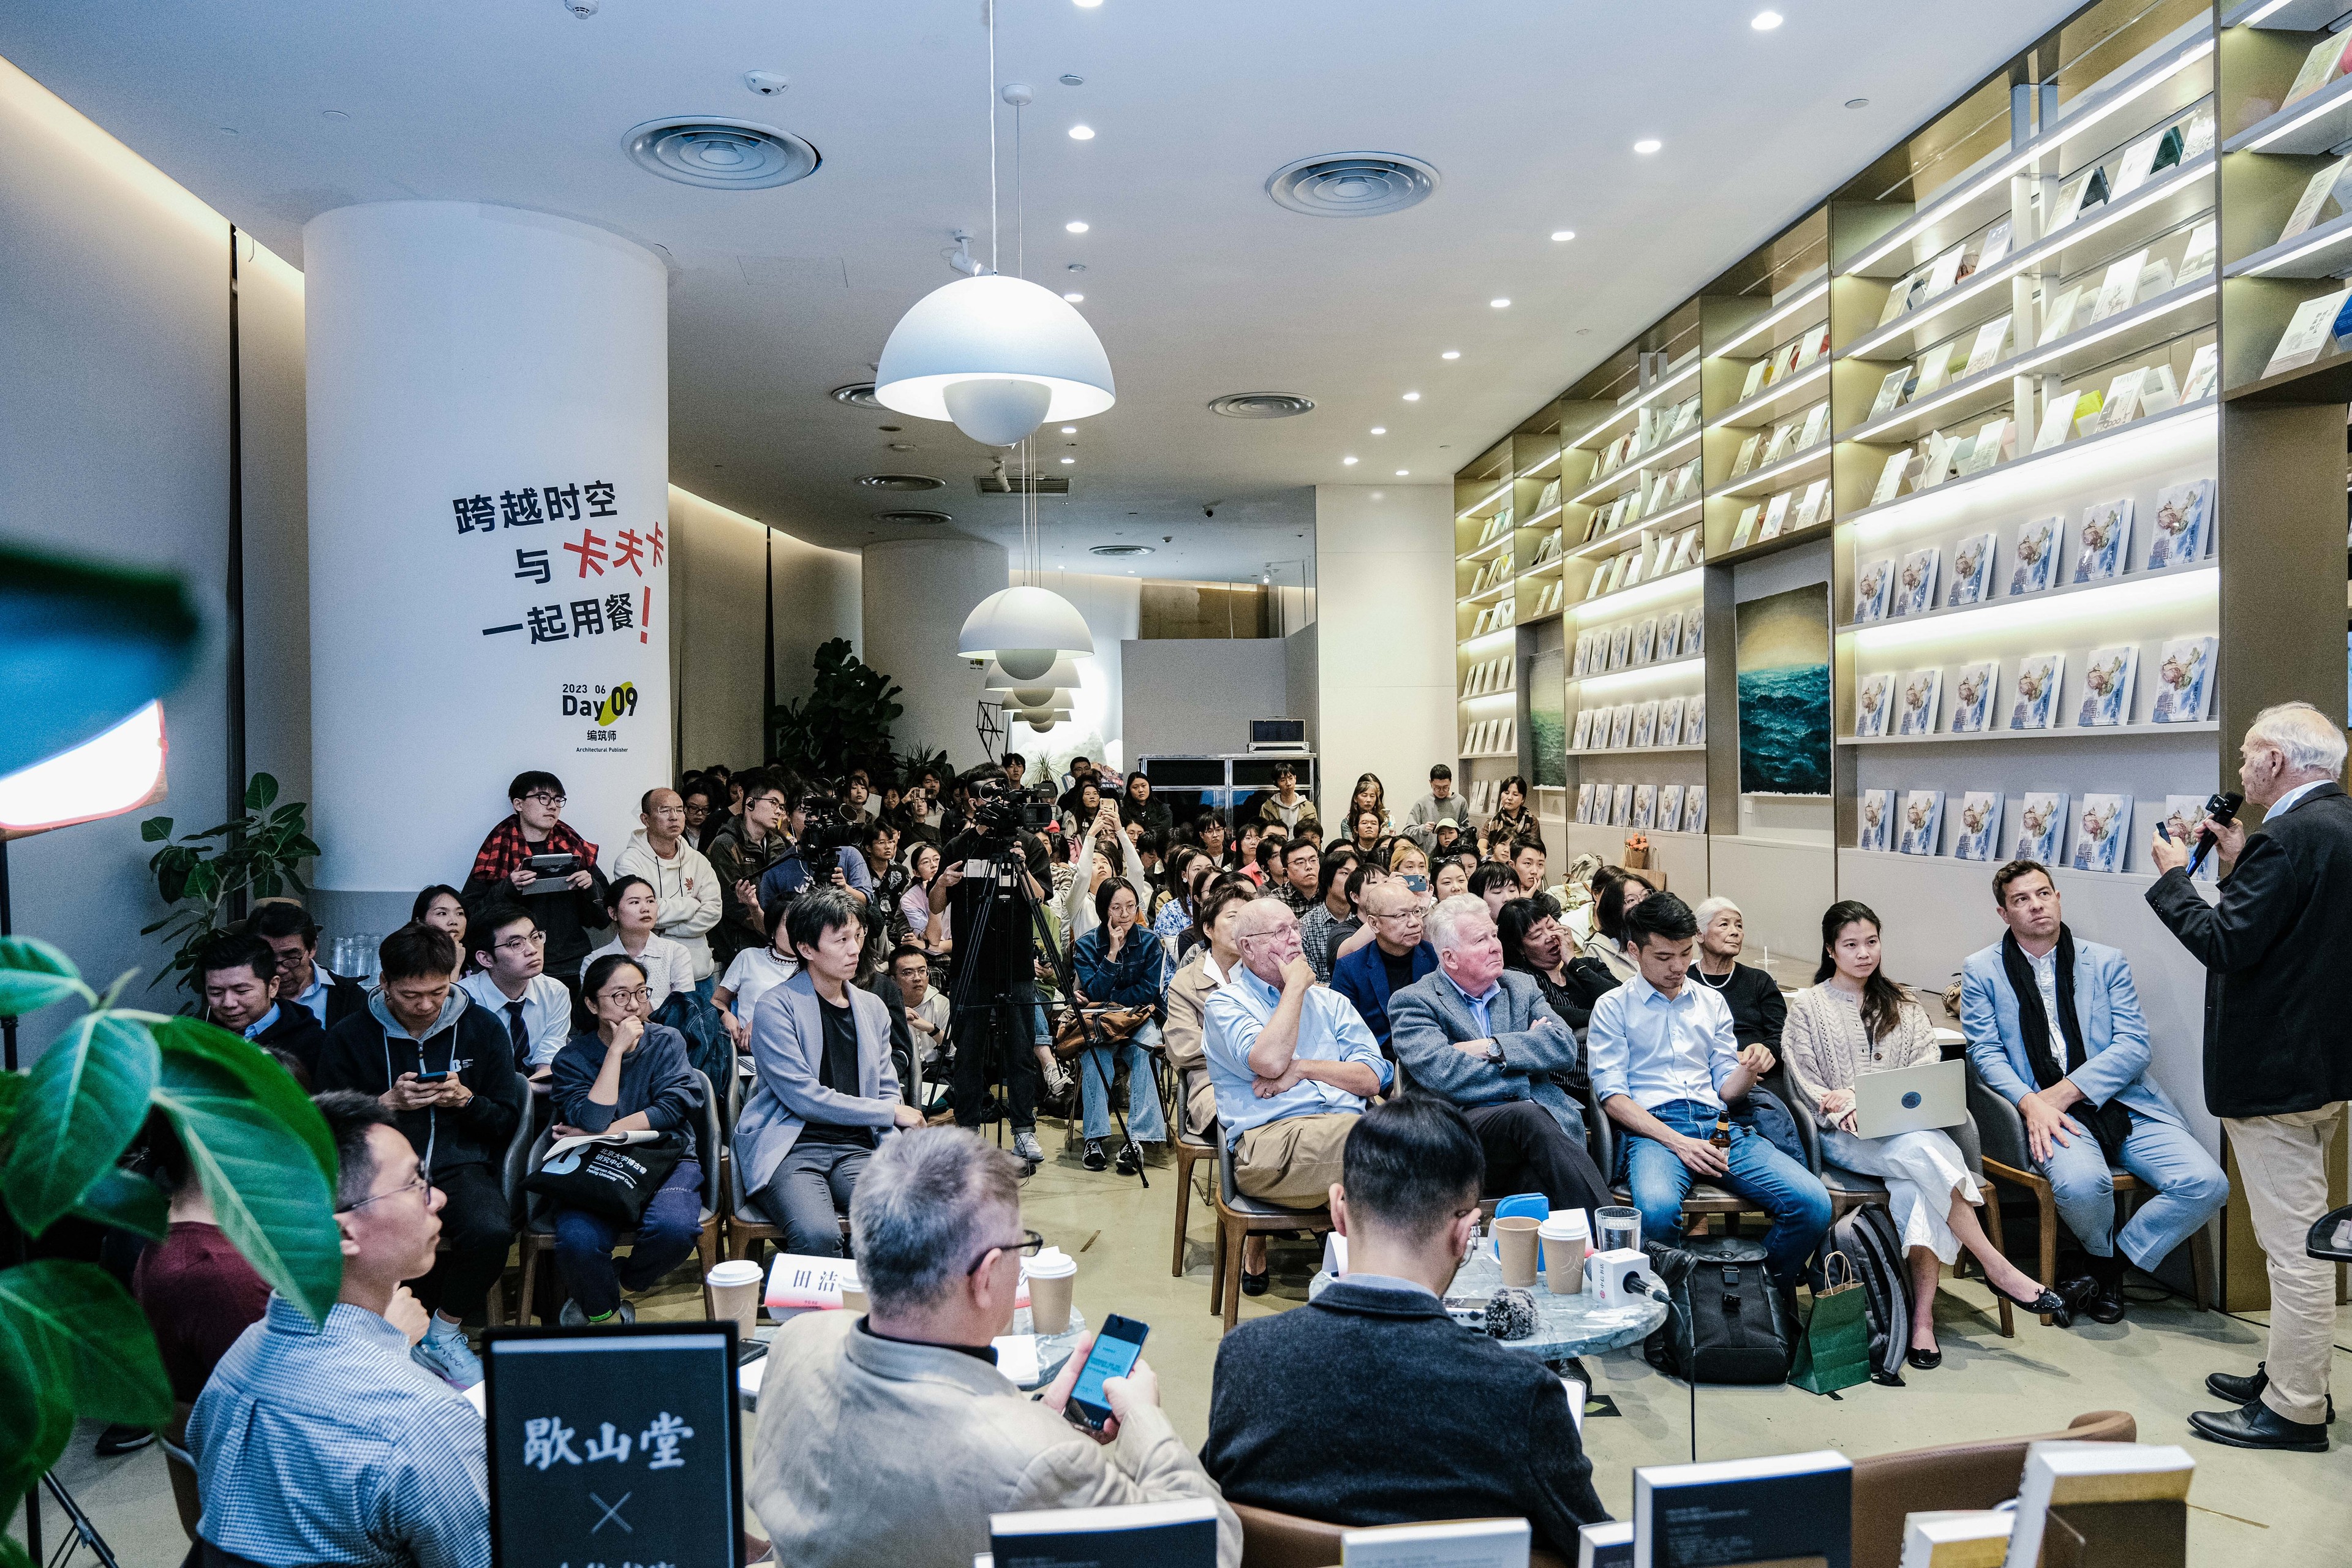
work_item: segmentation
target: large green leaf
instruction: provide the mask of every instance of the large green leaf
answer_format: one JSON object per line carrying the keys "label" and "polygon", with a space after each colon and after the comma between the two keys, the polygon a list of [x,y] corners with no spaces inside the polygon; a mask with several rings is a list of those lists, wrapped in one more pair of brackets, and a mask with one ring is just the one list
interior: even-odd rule
{"label": "large green leaf", "polygon": [[251,1100],[287,1127],[302,1144],[331,1190],[337,1175],[338,1163],[331,1132],[303,1089],[273,1057],[235,1033],[194,1017],[141,1015],[152,1027],[153,1037],[167,1062],[176,1058],[204,1062],[233,1077]]}
{"label": "large green leaf", "polygon": [[0,1352],[34,1370],[43,1394],[62,1394],[77,1414],[111,1422],[160,1426],[173,1414],[169,1383],[143,1312],[120,1283],[96,1264],[44,1258],[0,1271]]}
{"label": "large green leaf", "polygon": [[152,1240],[162,1240],[169,1230],[169,1198],[154,1182],[118,1167],[103,1173],[70,1212],[73,1215],[101,1225],[126,1230]]}
{"label": "large green leaf", "polygon": [[10,1373],[30,1377],[33,1368],[11,1364],[14,1346],[0,1347],[0,1431],[7,1435],[0,1446],[0,1568],[38,1568],[23,1552],[8,1529],[24,1497],[65,1452],[73,1434],[76,1420],[70,1404],[60,1392],[45,1392],[27,1383],[11,1389],[6,1381]]}
{"label": "large green leaf", "polygon": [[37,1236],[69,1210],[98,1178],[112,1167],[143,1122],[158,1075],[158,1051],[146,1025],[134,1016],[100,1012],[86,1015],[52,1044],[34,1066],[14,1118],[11,1143],[0,1180],[9,1207],[27,1232]]}
{"label": "large green leaf", "polygon": [[23,1016],[73,994],[90,999],[92,994],[80,982],[78,970],[61,951],[35,938],[0,937],[0,1016]]}

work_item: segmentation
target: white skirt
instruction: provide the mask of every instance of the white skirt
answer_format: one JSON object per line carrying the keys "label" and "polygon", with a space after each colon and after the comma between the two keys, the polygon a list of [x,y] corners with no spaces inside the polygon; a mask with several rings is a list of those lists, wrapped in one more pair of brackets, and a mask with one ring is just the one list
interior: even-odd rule
{"label": "white skirt", "polygon": [[1822,1155],[1827,1163],[1881,1178],[1887,1186],[1892,1216],[1906,1247],[1928,1248],[1947,1265],[1956,1260],[1959,1245],[1947,1220],[1955,1192],[1972,1206],[1981,1205],[1981,1195],[1956,1143],[1942,1131],[1927,1130],[1868,1139],[1834,1128],[1822,1129]]}

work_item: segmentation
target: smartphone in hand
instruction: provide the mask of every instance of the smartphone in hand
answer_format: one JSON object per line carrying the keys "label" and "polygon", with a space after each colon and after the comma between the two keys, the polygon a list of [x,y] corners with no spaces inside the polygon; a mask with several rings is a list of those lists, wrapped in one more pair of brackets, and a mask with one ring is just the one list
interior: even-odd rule
{"label": "smartphone in hand", "polygon": [[1103,1386],[1107,1379],[1127,1375],[1138,1362],[1149,1325],[1114,1313],[1108,1316],[1074,1384],[1065,1410],[1069,1420],[1097,1435],[1113,1416]]}

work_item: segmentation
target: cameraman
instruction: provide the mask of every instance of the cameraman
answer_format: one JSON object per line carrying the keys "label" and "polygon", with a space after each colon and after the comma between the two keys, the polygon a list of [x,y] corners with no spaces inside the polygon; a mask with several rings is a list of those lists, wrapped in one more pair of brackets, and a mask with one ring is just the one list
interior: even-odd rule
{"label": "cameraman", "polygon": [[[1038,968],[1056,962],[1036,941],[1038,913],[1047,903],[1047,849],[1024,821],[1039,808],[1007,788],[1001,770],[992,766],[973,770],[957,780],[958,793],[970,813],[967,826],[949,842],[933,897],[950,900],[950,926],[959,934],[950,957],[950,998],[961,1014],[950,1019],[954,1037],[953,1098],[957,1125],[975,1129],[988,1117],[992,1077],[1003,1081],[1016,1154],[1034,1168],[1045,1157],[1034,1131],[1041,1071],[1034,1049],[1045,1033],[1038,991]],[[964,875],[968,865],[1006,858],[1017,868],[1007,886],[1000,886],[982,931],[980,910],[992,881],[987,875]]]}
{"label": "cameraman", "polygon": [[855,827],[842,814],[839,799],[828,795],[813,795],[796,783],[787,790],[788,817],[785,826],[786,847],[780,858],[761,876],[758,886],[759,903],[764,909],[794,898],[815,879],[849,893],[862,904],[869,900],[874,883],[862,854],[854,846]]}

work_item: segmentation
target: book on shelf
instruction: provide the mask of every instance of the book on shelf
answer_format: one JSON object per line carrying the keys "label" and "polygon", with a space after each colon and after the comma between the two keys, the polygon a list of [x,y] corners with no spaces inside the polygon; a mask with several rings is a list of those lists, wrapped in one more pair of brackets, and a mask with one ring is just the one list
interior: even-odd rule
{"label": "book on shelf", "polygon": [[1590,742],[1593,710],[1590,709],[1580,709],[1575,722],[1570,749],[1580,751],[1586,750]]}
{"label": "book on shelf", "polygon": [[1687,788],[1684,801],[1681,831],[1686,833],[1704,833],[1706,828],[1706,785],[1692,785]]}
{"label": "book on shelf", "polygon": [[1781,460],[1793,450],[1801,429],[1801,423],[1794,419],[1782,421],[1773,426],[1759,461],[1762,467],[1769,468]]}
{"label": "book on shelf", "polygon": [[1916,1511],[1906,1514],[1900,1568],[2002,1568],[2015,1515],[2011,1511],[1999,1510]]}
{"label": "book on shelf", "polygon": [[2139,413],[2142,417],[2165,413],[2181,402],[2170,363],[2160,362],[2143,370],[2138,387]]}
{"label": "book on shelf", "polygon": [[1021,1563],[1024,1568],[1077,1568],[1087,1563],[1116,1563],[1134,1568],[1213,1568],[1218,1555],[1218,1512],[1215,1499],[1202,1498],[1158,1502],[992,1513],[989,1517],[991,1555],[995,1564]]}
{"label": "book on shelf", "polygon": [[1915,306],[1931,300],[1952,289],[1958,282],[1966,258],[1966,245],[1962,243],[1954,245],[1936,258],[1928,268],[1923,293],[1913,302]]}
{"label": "book on shelf", "polygon": [[2032,450],[2037,453],[2063,446],[2071,434],[2076,416],[2074,411],[2084,394],[2078,392],[2057,395],[2047,403]]}
{"label": "book on shelf", "polygon": [[1997,661],[1979,661],[1960,666],[1954,688],[1954,701],[1948,727],[1952,734],[1985,732],[1994,713],[2000,666]]}
{"label": "book on shelf", "polygon": [[1537,509],[1538,514],[1549,511],[1560,502],[1563,486],[1561,478],[1555,477],[1545,484],[1539,495]]}
{"label": "book on shelf", "polygon": [[2087,505],[2077,531],[2075,559],[2069,581],[2074,584],[2110,580],[2121,575],[2128,554],[2135,499],[2126,496]]}
{"label": "book on shelf", "polygon": [[1896,853],[1930,858],[1937,854],[1941,830],[1944,792],[1937,790],[1910,790],[1904,794],[1897,825]]}
{"label": "book on shelf", "polygon": [[2048,222],[2043,226],[2045,235],[2069,226],[2091,208],[2105,204],[2109,197],[2109,184],[2103,166],[2094,166],[2061,186]]}
{"label": "book on shelf", "polygon": [[2000,792],[1963,791],[1954,826],[1953,857],[1963,860],[1993,861],[1998,856],[2003,797]]}
{"label": "book on shelf", "polygon": [[1738,400],[1744,401],[1754,396],[1763,388],[1771,360],[1768,356],[1751,363],[1745,377]]}
{"label": "book on shelf", "polygon": [[1642,784],[1634,786],[1627,826],[1645,832],[1655,828],[1656,800],[1657,787],[1654,784]]}
{"label": "book on shelf", "polygon": [[1705,557],[1703,529],[1695,525],[1681,531],[1675,540],[1671,563],[1667,569],[1668,574],[1703,563]]}
{"label": "book on shelf", "polygon": [[1973,375],[1990,368],[2000,361],[2008,341],[2012,317],[2005,314],[1979,327],[1971,345],[1961,375]]}
{"label": "book on shelf", "polygon": [[2138,279],[2147,259],[2147,250],[2144,248],[2111,262],[2104,276],[2089,319],[2094,323],[2127,309],[2135,302]]}
{"label": "book on shelf", "polygon": [[1735,552],[1747,546],[1752,540],[1762,509],[1762,503],[1749,503],[1741,510],[1729,542],[1728,549]]}
{"label": "book on shelf", "polygon": [[2214,139],[2215,117],[2210,105],[2201,105],[2193,110],[2186,124],[2186,132],[2179,162],[2186,163],[2212,151]]}
{"label": "book on shelf", "polygon": [[1895,812],[1894,791],[1886,789],[1861,790],[1857,795],[1856,849],[1869,852],[1885,852],[1889,849],[1892,818]]}
{"label": "book on shelf", "polygon": [[2026,656],[2021,659],[2013,688],[2014,700],[2008,729],[2021,731],[2040,731],[2053,728],[2058,716],[2057,693],[2063,678],[2065,658],[2063,653]]}
{"label": "book on shelf", "polygon": [[1805,344],[1801,339],[1786,343],[1776,354],[1774,382],[1782,381],[1794,374],[1804,355]]}
{"label": "book on shelf", "polygon": [[1662,661],[1674,659],[1679,658],[1684,612],[1677,609],[1667,612],[1659,618],[1656,644],[1656,658]]}
{"label": "book on shelf", "polygon": [[1996,265],[2006,258],[2012,247],[2013,223],[2011,219],[2003,217],[1988,230],[1977,258],[1974,270],[1979,271]]}
{"label": "book on shelf", "polygon": [[1924,461],[1914,488],[1920,490],[1936,488],[1950,476],[1957,458],[1962,455],[1959,441],[1940,429],[1929,433],[1924,445]]}
{"label": "book on shelf", "polygon": [[1685,702],[1684,745],[1696,745],[1706,742],[1706,697],[1702,694],[1690,696]]}
{"label": "book on shelf", "polygon": [[2045,346],[2072,331],[2084,289],[2079,285],[2063,291],[2045,312],[2042,331],[2035,346]]}
{"label": "book on shelf", "polygon": [[2069,863],[2073,869],[2105,873],[2121,872],[2126,867],[2131,825],[2133,797],[2126,794],[2084,794],[2075,825],[2074,850]]}
{"label": "book on shelf", "polygon": [[1825,400],[1813,405],[1806,416],[1792,451],[1807,450],[1827,439],[1831,432],[1831,405]]}
{"label": "book on shelf", "polygon": [[[2168,795],[2165,797],[2163,825],[2174,843],[2193,846],[2205,820],[2205,797],[2194,795]],[[2192,873],[2196,879],[2210,883],[2219,879],[2218,858],[2209,857],[2204,865]]]}
{"label": "book on shelf", "polygon": [[2282,110],[2326,87],[2343,70],[2347,46],[2342,36],[2330,35],[2313,46],[2280,105]]}
{"label": "book on shelf", "polygon": [[2158,493],[2151,519],[2149,551],[2146,565],[2152,572],[2200,562],[2211,552],[2213,538],[2211,511],[2215,480],[2201,479],[2162,488]]}
{"label": "book on shelf", "polygon": [[1822,521],[1830,501],[1830,479],[1825,477],[1808,483],[1795,509],[1790,527],[1792,531],[1812,526]]}
{"label": "book on shelf", "polygon": [[2110,382],[2095,411],[2077,417],[2077,430],[2087,436],[2118,427],[2139,416],[2141,389],[2146,374],[2146,367],[2136,367],[2117,374]]}
{"label": "book on shelf", "polygon": [[2059,863],[2069,799],[2065,793],[2028,791],[2021,796],[2018,830],[2011,858],[2032,858],[2049,866]]}
{"label": "book on shelf", "polygon": [[2155,170],[2158,153],[2166,144],[2168,137],[2173,140],[2176,151],[2180,138],[2179,128],[2169,128],[2151,132],[2126,148],[2112,185],[2117,197],[2127,194],[2145,183]]}
{"label": "book on shelf", "polygon": [[[1530,1557],[1531,1526],[1525,1518],[1499,1518],[1392,1525],[1343,1530],[1340,1538],[1343,1568],[1526,1568]],[[1099,1562],[1120,1562],[1125,1568],[1124,1560],[1105,1555]]]}
{"label": "book on shelf", "polygon": [[2198,723],[2209,717],[2212,691],[2210,679],[2217,644],[2213,636],[2166,639],[2160,648],[2157,694],[2150,714],[2152,723]]}
{"label": "book on shelf", "polygon": [[1677,696],[1662,700],[1659,710],[1656,744],[1666,747],[1683,744],[1682,733],[1684,726],[1685,697]]}
{"label": "book on shelf", "polygon": [[2338,186],[2352,167],[2352,155],[2321,166],[2312,174],[2284,223],[2278,237],[2279,243],[2299,237],[2319,221],[2323,209],[2338,195]]}
{"label": "book on shelf", "polygon": [[1659,786],[1656,806],[1654,830],[1661,832],[1679,831],[1685,787],[1679,784]]}
{"label": "book on shelf", "polygon": [[1940,714],[1942,669],[1937,667],[1907,672],[1901,679],[1896,714],[1896,733],[1902,736],[1923,736],[1935,732]]}
{"label": "book on shelf", "polygon": [[1590,672],[1590,658],[1594,633],[1588,630],[1580,632],[1573,647],[1570,679],[1580,679]]}
{"label": "book on shelf", "polygon": [[1632,623],[1622,623],[1612,629],[1610,651],[1606,668],[1612,672],[1630,668],[1633,628]]}
{"label": "book on shelf", "polygon": [[2175,280],[2178,287],[2210,275],[2214,268],[2218,247],[2218,227],[2213,222],[2208,221],[2198,225],[2192,231]]}
{"label": "book on shelf", "polygon": [[1914,454],[1907,448],[1890,455],[1885,462],[1872,499],[1872,505],[1895,499],[1914,460]]}
{"label": "book on shelf", "polygon": [[2054,581],[2053,562],[2059,549],[2063,521],[2062,515],[2021,523],[2012,558],[2014,563],[2008,596],[2022,596],[2044,592]]}
{"label": "book on shelf", "polygon": [[1767,542],[1779,536],[1783,529],[1795,495],[1795,491],[1782,491],[1772,496],[1767,505],[1764,517],[1757,533],[1757,542]]}
{"label": "book on shelf", "polygon": [[1618,704],[1612,712],[1608,747],[1613,750],[1623,750],[1630,744],[1633,716],[1633,707],[1631,703]]}
{"label": "book on shelf", "polygon": [[1897,618],[1925,614],[1934,607],[1941,552],[1939,547],[1928,546],[1908,552],[1903,559],[1893,593],[1892,615]]}
{"label": "book on shelf", "polygon": [[1765,436],[1763,432],[1752,432],[1742,441],[1727,477],[1735,479],[1744,475],[1753,468]]}
{"label": "book on shelf", "polygon": [[1645,617],[1633,627],[1632,649],[1630,657],[1631,664],[1637,666],[1654,662],[1656,657],[1657,622],[1655,617]]}
{"label": "book on shelf", "polygon": [[1657,699],[1649,699],[1636,705],[1631,743],[1634,749],[1648,749],[1655,745],[1659,702]]}
{"label": "book on shelf", "polygon": [[2152,258],[2142,268],[2135,288],[2135,303],[2149,301],[2169,292],[2176,284],[2170,261],[2161,258]]}
{"label": "book on shelf", "polygon": [[1882,381],[1870,412],[1870,417],[1874,419],[1890,413],[1902,405],[1916,380],[1916,372],[1910,365],[1905,364],[1887,374]]}
{"label": "book on shelf", "polygon": [[1801,372],[1809,368],[1828,352],[1830,341],[1829,328],[1826,325],[1806,331],[1798,342],[1798,353],[1792,363],[1792,371]]}
{"label": "book on shelf", "polygon": [[1621,783],[1612,785],[1609,822],[1610,826],[1622,827],[1629,825],[1633,787],[1630,784]]}
{"label": "book on shelf", "polygon": [[1857,739],[1873,739],[1885,736],[1889,714],[1895,700],[1894,687],[1895,677],[1889,671],[1863,676],[1857,686],[1854,732]]}
{"label": "book on shelf", "polygon": [[[1580,782],[1574,812],[1574,820],[1580,824],[1590,825],[1594,787],[1594,781],[1585,780]],[[1587,715],[1580,715],[1577,749],[1582,749],[1581,737],[1587,729],[1582,721]]]}
{"label": "book on shelf", "polygon": [[1946,607],[1958,607],[1976,605],[1989,598],[1997,549],[1997,535],[1989,531],[1964,537],[1955,546],[1952,568],[1945,596]]}
{"label": "book on shelf", "polygon": [[1883,558],[1858,566],[1856,571],[1852,620],[1855,625],[1874,622],[1887,618],[1895,564],[1891,558]]}
{"label": "book on shelf", "polygon": [[1653,541],[1644,536],[1624,553],[1625,570],[1617,586],[1631,587],[1644,580],[1652,559]]}
{"label": "book on shelf", "polygon": [[1951,350],[1950,343],[1941,343],[1921,354],[1917,367],[1914,398],[1923,397],[1939,389],[1948,379]]}
{"label": "book on shelf", "polygon": [[2083,677],[2083,697],[2076,721],[2078,728],[2116,727],[2130,722],[2138,646],[2133,644],[2091,649],[2086,658]]}
{"label": "book on shelf", "polygon": [[1681,1465],[1636,1467],[1633,1472],[1634,1561],[1644,1568],[1714,1568],[1719,1564],[1775,1563],[1819,1558],[1830,1568],[1848,1568],[1851,1559],[1853,1465],[1843,1455],[1827,1451]]}
{"label": "book on shelf", "polygon": [[2262,374],[2266,377],[2301,367],[2316,360],[2333,340],[2337,315],[2352,297],[2352,289],[2305,300],[2297,306]]}
{"label": "book on shelf", "polygon": [[2015,456],[2015,423],[2004,415],[1987,422],[1970,440],[1967,454],[1956,462],[1956,473],[1961,477],[1980,473]]}

